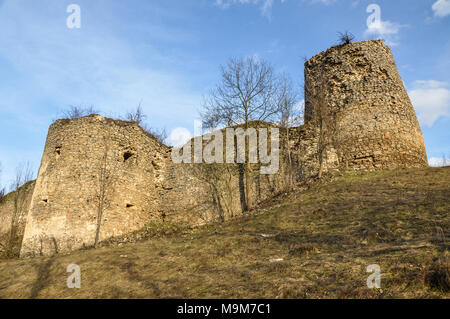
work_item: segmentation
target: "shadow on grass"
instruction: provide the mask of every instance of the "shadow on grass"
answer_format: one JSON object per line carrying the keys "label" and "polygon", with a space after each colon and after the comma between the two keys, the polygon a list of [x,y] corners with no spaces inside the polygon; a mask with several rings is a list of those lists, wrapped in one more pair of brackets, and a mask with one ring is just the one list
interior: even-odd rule
{"label": "shadow on grass", "polygon": [[41,264],[38,270],[38,275],[36,280],[33,285],[31,292],[30,299],[36,299],[38,296],[41,290],[47,285],[48,285],[50,276],[50,270],[55,260],[54,256],[47,261]]}

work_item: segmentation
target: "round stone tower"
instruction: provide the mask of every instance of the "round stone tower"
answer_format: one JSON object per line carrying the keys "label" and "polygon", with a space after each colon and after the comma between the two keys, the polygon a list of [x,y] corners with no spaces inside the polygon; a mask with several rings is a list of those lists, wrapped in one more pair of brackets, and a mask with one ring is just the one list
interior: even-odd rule
{"label": "round stone tower", "polygon": [[326,134],[327,147],[337,153],[340,168],[369,169],[407,167],[424,167],[428,166],[423,136],[414,110],[396,66],[390,49],[380,40],[372,40],[333,47],[316,55],[305,63],[305,122],[320,121],[326,124],[321,126]]}
{"label": "round stone tower", "polygon": [[31,202],[21,250],[21,256],[44,255],[70,251],[94,244],[97,236],[99,241],[143,228],[150,220],[158,219],[159,190],[161,186],[161,172],[169,158],[168,148],[160,143],[156,139],[145,132],[135,123],[109,119],[95,115],[71,120],[58,120],[50,126],[42,161]]}

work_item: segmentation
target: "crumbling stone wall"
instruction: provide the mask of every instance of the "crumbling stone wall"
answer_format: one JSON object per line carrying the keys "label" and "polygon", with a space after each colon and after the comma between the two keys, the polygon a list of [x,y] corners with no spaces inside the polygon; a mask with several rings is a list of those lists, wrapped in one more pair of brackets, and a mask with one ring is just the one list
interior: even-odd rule
{"label": "crumbling stone wall", "polygon": [[335,129],[333,133],[334,144],[340,167],[358,169],[373,169],[407,167],[427,167],[427,159],[423,136],[414,110],[397,69],[390,49],[380,40],[375,41],[371,40],[346,45],[336,46],[318,54],[305,63],[305,82],[310,89],[305,91],[305,122],[314,121],[318,113],[317,92],[324,92],[326,105],[330,112],[329,121],[335,121]]}
{"label": "crumbling stone wall", "polygon": [[159,213],[157,209],[160,198],[156,190],[164,186],[159,171],[169,156],[168,147],[161,144],[152,136],[146,133],[135,123],[112,120],[95,115],[73,120],[60,120],[51,125],[48,136],[32,200],[27,224],[25,230],[21,255],[36,254],[51,254],[57,252],[67,251],[94,245],[100,210],[102,215],[99,238],[101,240],[139,229]]}
{"label": "crumbling stone wall", "polygon": [[[29,206],[21,249],[21,256],[44,255],[70,251],[94,244],[98,228],[100,241],[141,229],[150,221],[157,220],[193,226],[232,218],[243,213],[241,205],[242,177],[237,164],[177,164],[172,161],[173,149],[162,144],[135,123],[109,119],[96,115],[72,120],[58,120],[50,126],[38,178],[29,193]],[[299,181],[318,174],[320,163],[319,149],[323,143],[323,130],[317,119],[317,92],[324,92],[327,127],[334,129],[326,131],[331,137],[324,153],[323,171],[338,169],[381,169],[401,167],[425,167],[427,163],[423,137],[412,106],[396,68],[391,52],[381,41],[366,41],[332,48],[317,55],[305,63],[305,87],[313,89],[305,91],[306,125],[290,129],[288,141],[285,129],[280,129],[280,164],[278,172],[272,175],[261,175],[258,164],[249,164],[249,189],[247,198],[250,209],[286,189],[291,180]],[[0,218],[7,219],[10,204],[0,204]],[[255,128],[273,128],[273,123],[255,123]],[[2,220],[2,233],[7,231]]]}
{"label": "crumbling stone wall", "polygon": [[[187,225],[199,225],[214,221],[223,221],[242,214],[241,191],[239,179],[239,165],[235,163],[231,164],[224,163],[220,164],[176,164],[170,161],[167,167],[165,179],[169,189],[161,194],[162,200],[161,210],[165,212],[166,220]],[[248,191],[246,191],[246,201],[250,209],[264,201],[287,189],[289,185],[288,172],[289,164],[286,147],[296,147],[290,143],[286,143],[286,131],[278,127],[280,136],[279,169],[275,174],[260,174],[261,164],[249,164],[248,169]],[[266,129],[268,133],[268,147],[270,150],[270,130],[277,127],[270,123],[254,122],[249,125],[259,134],[259,129]],[[292,174],[297,181],[303,174],[297,164],[298,160],[293,151]],[[224,153],[223,158],[226,157],[225,136],[223,147]],[[296,138],[296,128],[291,130],[291,134]],[[204,148],[209,142],[203,142]],[[226,130],[221,130],[224,137]],[[194,141],[190,141],[192,149]],[[190,153],[193,154],[193,148]]]}
{"label": "crumbling stone wall", "polygon": [[[153,219],[195,226],[218,220],[225,220],[241,214],[242,210],[239,204],[238,164],[177,164],[172,161],[172,149],[160,143],[152,136],[144,131],[135,123],[109,119],[96,115],[72,120],[58,120],[50,127],[40,169],[32,199],[20,256],[55,254],[93,245],[98,227],[99,212],[102,208],[99,237],[100,241],[140,229]],[[250,199],[252,206],[282,191],[286,186],[284,165],[281,161],[279,172],[273,176],[261,176],[258,165],[251,164]]]}
{"label": "crumbling stone wall", "polygon": [[27,183],[15,191],[10,193],[0,201],[0,255],[17,256],[19,255],[28,213],[35,184],[35,180]]}

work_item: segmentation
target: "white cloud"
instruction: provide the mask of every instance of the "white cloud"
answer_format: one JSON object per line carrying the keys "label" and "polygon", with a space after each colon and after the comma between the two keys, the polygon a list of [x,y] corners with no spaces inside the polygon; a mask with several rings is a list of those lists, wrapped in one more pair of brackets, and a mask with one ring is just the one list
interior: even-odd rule
{"label": "white cloud", "polygon": [[167,140],[168,145],[169,145],[177,147],[181,147],[182,146],[192,138],[190,131],[185,128],[179,127],[177,127],[171,131]]}
{"label": "white cloud", "polygon": [[379,39],[383,39],[388,45],[394,46],[398,44],[398,39],[397,35],[402,25],[394,22],[388,21],[378,20],[380,21],[374,21],[373,23],[369,24],[367,28],[364,33],[365,37],[374,36]]}
{"label": "white cloud", "polygon": [[[276,0],[216,0],[216,5],[223,9],[229,8],[230,6],[235,5],[240,5],[244,4],[247,5],[247,4],[259,6],[261,11],[261,14],[270,20],[271,18],[271,13],[273,5],[275,1]],[[280,0],[281,3],[283,3],[287,0]]]}
{"label": "white cloud", "polygon": [[438,0],[432,5],[432,9],[436,17],[440,17],[441,18],[450,15],[450,0]]}
{"label": "white cloud", "polygon": [[367,19],[367,28],[364,33],[364,36],[369,37],[374,37],[378,39],[383,39],[387,44],[392,46],[397,45],[398,35],[400,28],[405,26],[398,23],[389,21],[384,21],[382,18],[382,14],[381,7],[376,4],[370,4],[365,11],[370,14]]}
{"label": "white cloud", "polygon": [[415,109],[418,115],[419,121],[425,126],[432,127],[437,119],[442,116],[450,116],[450,91],[448,83],[431,80],[426,81],[416,81],[414,84],[414,88],[408,92]]}
{"label": "white cloud", "polygon": [[311,0],[312,3],[321,3],[327,5],[328,5],[337,1],[338,0]]}
{"label": "white cloud", "polygon": [[399,32],[400,26],[398,23],[394,23],[389,21],[385,21],[379,20],[381,21],[376,21],[370,24],[365,32],[366,34],[371,35],[375,35],[384,36],[389,35],[396,34]]}
{"label": "white cloud", "polygon": [[429,165],[429,166],[434,167],[441,167],[450,165],[450,159],[449,159],[445,157],[432,157],[428,159]]}
{"label": "white cloud", "polygon": [[[215,0],[215,4],[222,9],[226,9],[234,5],[254,5],[259,7],[262,15],[271,20],[272,9],[274,4],[277,0]],[[338,0],[301,0],[313,4],[318,3],[326,5],[332,4]],[[280,4],[285,2],[288,0],[280,0]]]}

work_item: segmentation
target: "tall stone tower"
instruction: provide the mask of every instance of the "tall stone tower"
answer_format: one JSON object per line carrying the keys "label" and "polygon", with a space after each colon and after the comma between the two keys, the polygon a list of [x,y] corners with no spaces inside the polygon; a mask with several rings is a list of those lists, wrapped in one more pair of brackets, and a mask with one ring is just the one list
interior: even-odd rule
{"label": "tall stone tower", "polygon": [[372,40],[333,47],[316,55],[305,63],[305,121],[309,122],[325,117],[327,130],[329,145],[337,153],[340,168],[368,169],[409,167],[424,167],[428,165],[423,136],[415,112],[398,71],[389,47],[385,46],[381,40]]}

